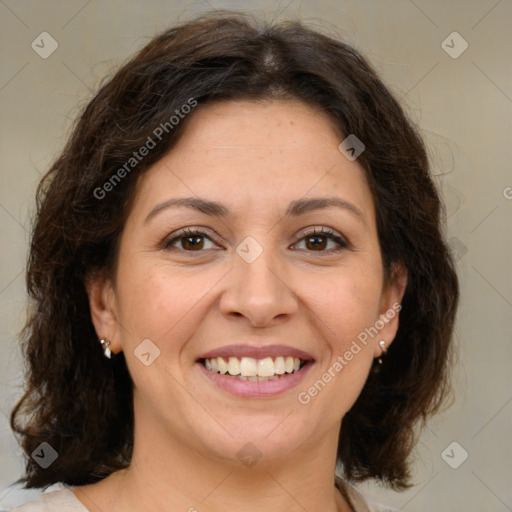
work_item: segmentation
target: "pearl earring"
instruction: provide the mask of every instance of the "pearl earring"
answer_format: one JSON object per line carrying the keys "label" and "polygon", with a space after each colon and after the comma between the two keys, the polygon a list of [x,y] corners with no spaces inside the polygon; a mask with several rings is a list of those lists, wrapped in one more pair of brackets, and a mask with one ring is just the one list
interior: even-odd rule
{"label": "pearl earring", "polygon": [[106,357],[110,359],[111,357],[111,351],[109,347],[110,347],[110,341],[105,339],[101,339],[100,341],[105,357]]}
{"label": "pearl earring", "polygon": [[382,355],[385,355],[387,352],[386,345],[384,340],[381,340],[379,343],[380,346],[382,351],[381,355],[378,360],[378,363],[381,364],[382,364]]}

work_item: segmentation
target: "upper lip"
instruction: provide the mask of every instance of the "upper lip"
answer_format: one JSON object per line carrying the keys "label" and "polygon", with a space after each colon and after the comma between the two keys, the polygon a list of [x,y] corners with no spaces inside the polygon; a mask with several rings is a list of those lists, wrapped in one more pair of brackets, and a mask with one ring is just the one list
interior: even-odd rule
{"label": "upper lip", "polygon": [[240,359],[242,357],[250,357],[256,359],[263,359],[267,357],[271,357],[273,358],[281,356],[285,357],[292,356],[306,361],[314,359],[311,354],[293,347],[282,345],[255,346],[238,344],[239,345],[229,345],[214,349],[200,356],[199,359],[209,359],[218,357],[222,357],[226,358],[231,357],[236,357]]}

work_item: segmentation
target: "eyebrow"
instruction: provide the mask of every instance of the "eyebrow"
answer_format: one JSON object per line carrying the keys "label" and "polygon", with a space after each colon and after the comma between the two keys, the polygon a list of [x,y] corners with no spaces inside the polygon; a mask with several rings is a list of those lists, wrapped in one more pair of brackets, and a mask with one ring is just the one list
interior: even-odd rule
{"label": "eyebrow", "polygon": [[[366,221],[364,216],[360,209],[353,204],[343,199],[336,197],[322,197],[318,198],[299,199],[291,202],[286,210],[285,217],[297,217],[313,211],[334,207],[340,208],[351,213],[366,225]],[[156,205],[147,216],[143,222],[146,223],[161,211],[173,207],[186,207],[195,210],[212,217],[226,218],[231,214],[230,210],[224,205],[218,202],[196,197],[180,198],[170,199]]]}

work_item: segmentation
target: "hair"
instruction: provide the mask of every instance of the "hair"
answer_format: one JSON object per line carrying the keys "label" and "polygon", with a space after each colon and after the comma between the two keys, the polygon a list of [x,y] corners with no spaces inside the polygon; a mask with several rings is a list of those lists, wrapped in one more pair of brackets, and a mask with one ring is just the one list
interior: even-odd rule
{"label": "hair", "polygon": [[[130,464],[133,447],[133,406],[132,381],[122,352],[108,360],[101,351],[92,322],[85,282],[95,272],[114,278],[120,237],[137,189],[138,179],[176,144],[193,112],[176,125],[169,122],[186,104],[231,100],[297,99],[325,112],[344,135],[354,134],[366,145],[357,162],[364,168],[375,204],[377,229],[386,280],[394,280],[393,265],[402,263],[408,274],[397,334],[379,371],[371,371],[357,400],[342,420],[337,456],[345,478],[354,482],[374,478],[398,491],[410,486],[410,457],[418,435],[417,427],[441,407],[451,392],[450,379],[453,329],[460,291],[453,261],[442,233],[443,207],[431,178],[425,145],[414,126],[368,62],[351,46],[297,22],[263,23],[236,12],[223,12],[201,16],[158,34],[103,85],[81,113],[64,148],[38,186],[36,201],[37,208],[30,243],[26,280],[30,300],[28,318],[19,338],[27,367],[25,392],[12,410],[10,422],[26,457],[25,488],[44,487],[57,482],[75,486],[93,483]],[[29,456],[44,441],[57,450],[58,458],[45,470]],[[134,164],[134,154],[151,139],[155,146]]]}

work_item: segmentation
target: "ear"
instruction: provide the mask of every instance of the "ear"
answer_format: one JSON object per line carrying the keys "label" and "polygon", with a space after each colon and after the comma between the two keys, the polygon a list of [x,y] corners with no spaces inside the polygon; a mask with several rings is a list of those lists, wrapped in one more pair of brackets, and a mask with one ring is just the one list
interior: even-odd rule
{"label": "ear", "polygon": [[115,291],[112,282],[99,273],[89,274],[85,281],[85,286],[89,301],[91,313],[91,319],[95,328],[99,340],[105,338],[111,342],[110,349],[115,354],[121,351],[121,347],[118,334],[119,328],[116,315]]}
{"label": "ear", "polygon": [[374,356],[379,358],[382,354],[382,350],[379,344],[380,341],[385,341],[386,350],[391,344],[396,335],[399,325],[399,312],[402,308],[401,304],[407,283],[407,271],[404,265],[400,262],[394,262],[392,266],[391,274],[384,287],[381,298],[379,318],[376,322],[376,326],[379,327],[379,332],[375,339]]}

